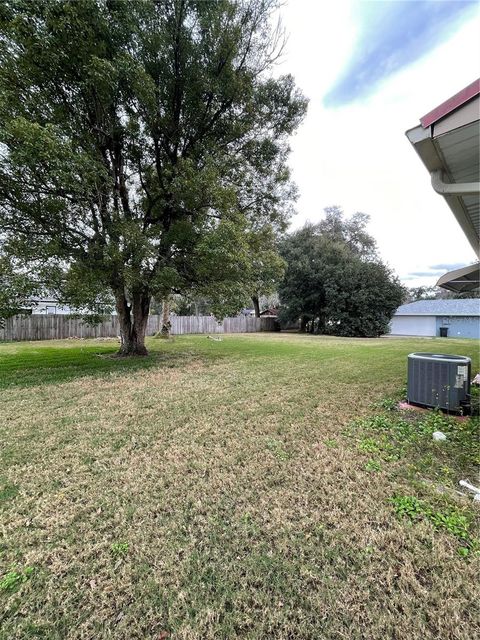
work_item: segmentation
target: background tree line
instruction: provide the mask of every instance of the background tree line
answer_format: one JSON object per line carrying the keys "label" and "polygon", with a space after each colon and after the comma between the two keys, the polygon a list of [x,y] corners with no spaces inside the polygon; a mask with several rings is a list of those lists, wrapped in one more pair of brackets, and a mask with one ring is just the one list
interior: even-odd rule
{"label": "background tree line", "polygon": [[[259,246],[252,264],[253,272],[258,274],[250,301],[254,303],[255,315],[260,315],[259,299],[263,298],[267,303],[269,294],[276,292],[280,307],[280,320],[284,326],[298,326],[303,331],[343,336],[372,337],[388,332],[388,326],[394,312],[405,300],[408,293],[393,273],[379,258],[375,240],[367,231],[369,216],[362,213],[356,213],[350,218],[345,217],[340,207],[327,207],[323,220],[317,224],[306,224],[301,229],[272,238],[265,253]],[[210,313],[209,299],[189,300],[181,297],[174,301],[172,310],[179,314]],[[245,297],[244,305],[249,307],[249,301]]]}
{"label": "background tree line", "polygon": [[368,215],[357,212],[348,220],[339,207],[327,207],[325,211],[325,218],[317,224],[309,224],[285,237],[280,246],[280,251],[287,265],[285,274],[279,285],[279,294],[282,306],[280,318],[284,321],[294,321],[300,318],[300,330],[342,336],[374,337],[388,332],[388,324],[395,310],[403,302],[405,290],[395,275],[378,257],[375,240],[367,231]]}
{"label": "background tree line", "polygon": [[279,293],[284,322],[300,320],[302,330],[339,335],[373,336],[386,332],[391,314],[407,295],[397,279],[378,257],[374,239],[367,232],[368,215],[357,213],[347,220],[338,207],[328,207],[324,221],[285,234],[297,194],[287,165],[289,136],[298,128],[308,104],[290,76],[273,77],[271,72],[283,47],[283,32],[272,23],[278,0],[221,0],[212,3],[193,0],[147,0],[129,3],[119,0],[6,0],[0,4],[0,317],[10,316],[46,289],[73,308],[90,310],[114,308],[119,316],[123,355],[145,354],[145,329],[152,301],[182,300],[185,306],[195,304],[219,317],[237,313],[250,299],[258,316],[261,297]]}

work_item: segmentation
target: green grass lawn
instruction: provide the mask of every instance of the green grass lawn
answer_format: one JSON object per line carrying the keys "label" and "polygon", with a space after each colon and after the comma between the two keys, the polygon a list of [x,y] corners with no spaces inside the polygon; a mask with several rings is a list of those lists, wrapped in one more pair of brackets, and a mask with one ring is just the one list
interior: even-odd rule
{"label": "green grass lawn", "polygon": [[[355,340],[283,334],[225,336],[219,343],[202,336],[184,336],[169,342],[150,340],[151,356],[130,360],[113,358],[117,342],[78,340],[0,344],[0,640],[19,638],[72,639],[330,639],[470,639],[478,635],[478,508],[456,492],[461,477],[475,482],[479,424],[446,419],[433,413],[398,413],[385,398],[398,397],[406,380],[406,355],[412,351],[432,351],[470,355],[478,372],[478,342],[464,340],[414,339]],[[439,427],[448,434],[446,443],[432,442],[431,433]]]}

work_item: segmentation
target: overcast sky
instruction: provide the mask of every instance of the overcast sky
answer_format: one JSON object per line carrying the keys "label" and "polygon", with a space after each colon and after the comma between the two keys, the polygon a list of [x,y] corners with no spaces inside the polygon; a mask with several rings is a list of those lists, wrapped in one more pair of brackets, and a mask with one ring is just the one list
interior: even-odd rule
{"label": "overcast sky", "polygon": [[371,215],[370,231],[377,241],[381,255],[407,286],[433,284],[446,270],[469,264],[476,259],[473,251],[443,198],[432,190],[428,173],[405,136],[405,131],[417,125],[420,117],[478,78],[480,55],[480,3],[457,0],[368,1],[350,0],[289,0],[281,10],[281,20],[289,36],[280,71],[293,74],[298,85],[310,100],[307,118],[293,139],[290,163],[300,194],[292,228],[320,220],[325,206],[341,205],[347,215],[359,210]]}

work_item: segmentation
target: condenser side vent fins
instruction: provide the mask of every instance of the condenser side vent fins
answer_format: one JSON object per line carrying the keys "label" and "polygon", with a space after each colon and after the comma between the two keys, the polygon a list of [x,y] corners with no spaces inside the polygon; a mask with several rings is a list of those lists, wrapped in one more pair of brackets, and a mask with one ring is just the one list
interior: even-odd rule
{"label": "condenser side vent fins", "polygon": [[408,402],[419,405],[432,408],[439,408],[454,413],[468,413],[470,393],[471,361],[468,357],[445,354],[421,353],[413,353],[408,356],[408,383],[407,392]]}

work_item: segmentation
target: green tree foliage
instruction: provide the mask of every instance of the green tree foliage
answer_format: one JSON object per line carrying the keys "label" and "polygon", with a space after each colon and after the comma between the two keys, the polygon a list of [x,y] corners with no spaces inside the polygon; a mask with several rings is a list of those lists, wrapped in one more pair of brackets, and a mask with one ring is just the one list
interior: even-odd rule
{"label": "green tree foliage", "polygon": [[289,137],[303,117],[307,105],[290,76],[272,78],[270,72],[281,47],[281,32],[270,27],[277,0],[145,0],[134,2],[119,0],[6,0],[0,4],[0,218],[4,250],[50,269],[61,299],[82,307],[95,306],[102,291],[110,290],[120,319],[123,354],[145,354],[144,338],[151,297],[161,300],[175,292],[209,298],[216,315],[234,312],[252,289],[248,230],[283,223],[294,195],[286,163]]}
{"label": "green tree foliage", "polygon": [[260,317],[260,304],[259,300],[261,296],[269,296],[275,292],[285,272],[286,263],[279,253],[278,246],[277,234],[271,226],[266,226],[258,231],[252,231],[248,236],[248,240],[250,252],[249,266],[251,273],[252,288],[251,298],[254,305],[256,317]]}
{"label": "green tree foliage", "polygon": [[438,287],[432,286],[420,286],[418,287],[410,287],[406,289],[405,294],[404,302],[408,303],[420,300],[431,300],[438,299],[441,295],[441,291]]}
{"label": "green tree foliage", "polygon": [[338,206],[326,209],[326,218],[317,225],[308,224],[285,239],[282,246],[282,254],[287,264],[285,276],[279,288],[283,319],[289,321],[301,320],[301,329],[342,336],[374,337],[388,331],[388,324],[396,308],[403,302],[404,290],[398,280],[377,256],[375,242],[366,229],[368,215],[356,214],[347,220]]}
{"label": "green tree foliage", "polygon": [[7,318],[14,316],[23,310],[32,306],[31,297],[39,293],[40,289],[39,283],[32,279],[28,272],[19,265],[15,263],[13,259],[8,256],[0,254],[0,324]]}
{"label": "green tree foliage", "polygon": [[435,286],[421,286],[417,287],[411,287],[407,289],[404,302],[408,303],[420,300],[451,299],[467,299],[480,298],[480,289],[475,289],[463,292],[455,292]]}

